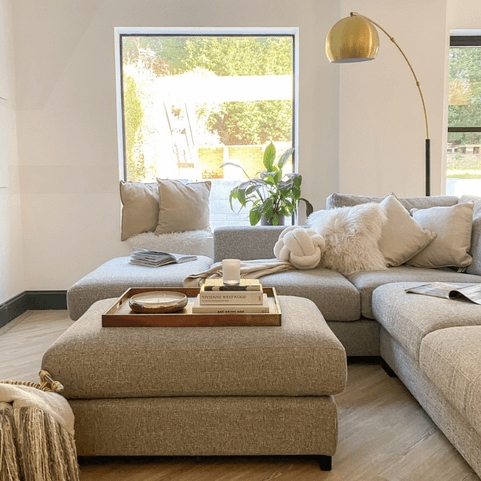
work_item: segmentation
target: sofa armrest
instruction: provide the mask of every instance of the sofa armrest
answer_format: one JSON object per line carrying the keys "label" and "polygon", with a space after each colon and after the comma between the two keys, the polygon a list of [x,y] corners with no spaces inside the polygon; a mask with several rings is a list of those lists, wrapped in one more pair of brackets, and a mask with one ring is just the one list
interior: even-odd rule
{"label": "sofa armrest", "polygon": [[243,260],[262,259],[274,258],[273,248],[278,239],[280,234],[287,226],[226,226],[216,228],[213,233],[214,239],[214,262],[218,262],[223,259],[234,258]]}

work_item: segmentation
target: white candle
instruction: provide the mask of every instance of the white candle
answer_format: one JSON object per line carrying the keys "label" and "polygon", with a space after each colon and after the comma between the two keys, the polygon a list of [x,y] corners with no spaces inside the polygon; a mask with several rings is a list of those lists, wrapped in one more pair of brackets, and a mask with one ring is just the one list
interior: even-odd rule
{"label": "white candle", "polygon": [[225,259],[222,261],[223,273],[223,283],[227,285],[238,285],[240,282],[240,259]]}

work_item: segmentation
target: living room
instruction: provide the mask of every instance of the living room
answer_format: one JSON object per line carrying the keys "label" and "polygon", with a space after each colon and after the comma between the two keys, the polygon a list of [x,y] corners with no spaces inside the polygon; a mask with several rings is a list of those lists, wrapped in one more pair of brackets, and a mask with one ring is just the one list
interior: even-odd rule
{"label": "living room", "polygon": [[[316,210],[325,208],[326,198],[333,192],[384,197],[393,192],[399,197],[424,196],[424,120],[418,93],[412,75],[394,46],[383,36],[377,61],[352,65],[333,65],[326,58],[324,44],[329,28],[354,10],[378,22],[399,42],[414,67],[424,93],[429,119],[431,146],[431,195],[443,195],[445,190],[449,32],[454,29],[479,30],[481,11],[477,1],[432,0],[421,2],[392,0],[288,1],[241,2],[201,0],[176,2],[127,0],[105,0],[33,2],[26,0],[5,0],[7,94],[0,101],[2,144],[0,171],[0,224],[1,228],[0,271],[0,306],[25,292],[64,291],[107,260],[130,254],[129,246],[120,240],[120,222],[118,130],[114,35],[114,27],[249,27],[299,27],[299,87],[298,168],[303,177],[302,196],[310,200]],[[314,468],[306,474],[297,464],[298,479],[323,479]],[[375,479],[375,475],[347,473],[343,479]],[[402,475],[384,479],[425,479],[405,470]],[[262,469],[247,479],[269,479]],[[463,479],[477,479],[468,465]]]}

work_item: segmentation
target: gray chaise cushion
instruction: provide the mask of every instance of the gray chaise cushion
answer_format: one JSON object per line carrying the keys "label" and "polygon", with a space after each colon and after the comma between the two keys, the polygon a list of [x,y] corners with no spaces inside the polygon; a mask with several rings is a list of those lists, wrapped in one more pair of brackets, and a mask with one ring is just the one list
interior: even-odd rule
{"label": "gray chaise cushion", "polygon": [[444,299],[423,295],[406,293],[405,289],[419,284],[420,283],[404,283],[388,284],[377,288],[374,292],[372,298],[372,304],[375,317],[381,325],[406,351],[414,360],[418,361],[422,340],[431,332],[452,327],[469,326],[481,326],[481,309],[479,305],[461,300]]}
{"label": "gray chaise cushion", "polygon": [[184,279],[191,274],[206,271],[212,264],[212,259],[205,256],[198,256],[198,260],[181,264],[173,264],[155,268],[145,267],[129,264],[130,257],[120,257],[109,260],[74,284],[67,292],[67,299],[69,315],[72,320],[78,320],[94,302],[105,298],[120,297],[129,287],[155,287],[182,286]]}
{"label": "gray chaise cushion", "polygon": [[[438,330],[427,335],[421,343],[420,358],[420,365],[424,372],[442,393],[471,424],[480,435],[481,432],[481,326],[467,326]],[[481,307],[478,307],[480,319],[481,317]]]}
{"label": "gray chaise cushion", "polygon": [[41,365],[65,386],[64,397],[90,399],[178,396],[315,396],[335,394],[344,391],[347,372],[345,349],[329,328],[316,306],[308,299],[279,296],[282,315],[282,326],[241,327],[101,328],[101,315],[114,303],[114,299],[100,301],[93,305],[82,318],[57,339],[44,355]]}
{"label": "gray chaise cushion", "polygon": [[468,283],[481,283],[481,276],[478,276],[460,273],[447,269],[447,270],[423,268],[418,268],[410,266],[391,267],[387,271],[367,272],[359,272],[346,276],[356,287],[361,292],[361,312],[364,317],[371,319],[375,318],[372,307],[372,292],[378,287],[385,284],[401,282],[445,282]]}
{"label": "gray chaise cushion", "polygon": [[357,289],[343,276],[339,273],[329,269],[319,267],[311,270],[295,270],[261,277],[260,282],[267,287],[275,287],[278,294],[304,297],[313,301],[322,313],[325,319],[329,321],[352,321],[360,318],[360,295]]}

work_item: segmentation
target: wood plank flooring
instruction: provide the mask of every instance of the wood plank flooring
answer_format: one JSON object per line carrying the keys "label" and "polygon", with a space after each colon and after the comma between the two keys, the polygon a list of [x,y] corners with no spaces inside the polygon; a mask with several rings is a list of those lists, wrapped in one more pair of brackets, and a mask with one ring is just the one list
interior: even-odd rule
{"label": "wood plank flooring", "polygon": [[[339,412],[339,440],[337,452],[333,458],[333,471],[321,472],[316,462],[307,458],[258,457],[229,457],[197,458],[177,457],[137,458],[87,458],[81,462],[81,481],[275,481],[402,481],[479,481],[478,477],[430,419],[398,379],[388,377],[378,364],[350,363],[347,389],[336,397]],[[66,311],[29,311],[0,329],[0,380],[9,379],[37,382],[42,354],[54,340],[72,324]]]}

